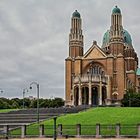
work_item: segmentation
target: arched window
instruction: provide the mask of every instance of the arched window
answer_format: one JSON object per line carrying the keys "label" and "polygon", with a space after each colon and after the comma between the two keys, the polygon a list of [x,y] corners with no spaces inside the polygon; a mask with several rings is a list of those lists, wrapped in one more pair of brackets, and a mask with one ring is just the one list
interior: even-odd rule
{"label": "arched window", "polygon": [[105,74],[103,70],[100,66],[96,65],[92,67],[89,72],[93,75],[104,75]]}
{"label": "arched window", "polygon": [[95,74],[98,74],[98,67],[96,65],[95,70]]}
{"label": "arched window", "polygon": [[91,72],[93,74],[94,73],[95,75],[95,68],[94,66]]}
{"label": "arched window", "polygon": [[101,67],[99,67],[99,74],[103,73],[102,72]]}

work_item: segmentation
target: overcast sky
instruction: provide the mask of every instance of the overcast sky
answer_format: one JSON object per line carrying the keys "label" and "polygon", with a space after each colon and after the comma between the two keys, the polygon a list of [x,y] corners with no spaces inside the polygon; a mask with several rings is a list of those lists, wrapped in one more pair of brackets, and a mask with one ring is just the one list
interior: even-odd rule
{"label": "overcast sky", "polygon": [[[110,23],[111,11],[116,4],[121,10],[123,18],[123,27],[128,30],[132,37],[134,47],[140,58],[140,7],[140,0],[68,0],[4,0],[0,0],[0,88],[5,91],[0,95],[2,97],[14,98],[15,97],[22,98],[22,90],[29,87],[30,83],[34,81],[38,82],[40,85],[40,96],[45,98],[60,97],[64,98],[65,85],[64,81],[65,71],[65,59],[68,55],[68,47],[71,16],[73,12],[77,9],[80,13],[82,18],[82,24],[84,39],[84,51],[86,51],[91,47],[93,40],[97,40],[99,46],[101,46],[104,32],[110,27]],[[36,96],[36,86],[34,86],[32,91],[26,94],[26,96]]]}

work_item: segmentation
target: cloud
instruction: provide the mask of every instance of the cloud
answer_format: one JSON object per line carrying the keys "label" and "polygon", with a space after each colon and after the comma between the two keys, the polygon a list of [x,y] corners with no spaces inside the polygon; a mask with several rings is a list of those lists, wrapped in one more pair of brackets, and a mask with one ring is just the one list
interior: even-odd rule
{"label": "cloud", "polygon": [[[103,34],[110,26],[110,20],[112,8],[116,5],[120,7],[122,12],[123,18],[124,27],[131,33],[133,40],[133,45],[136,50],[140,55],[139,48],[138,49],[140,42],[139,38],[140,34],[138,31],[140,30],[139,7],[140,1],[138,0],[133,1],[129,0],[121,0],[123,1],[115,0],[108,0],[105,4],[105,0],[87,0],[89,1],[81,0],[69,0],[71,1],[61,0],[58,1],[54,0],[27,0],[13,0],[11,1],[5,0],[0,2],[0,86],[5,92],[2,96],[11,98],[14,97],[22,97],[22,92],[23,88],[28,87],[32,81],[37,81],[40,85],[40,93],[41,97],[50,98],[51,96],[64,97],[65,73],[65,59],[68,55],[68,46],[69,42],[68,38],[70,29],[71,16],[73,12],[77,9],[81,13],[82,21],[82,25],[84,37],[84,48],[86,52],[91,46],[93,40],[97,40],[99,46],[101,46]],[[36,96],[35,86],[34,91],[26,96],[30,95]]]}

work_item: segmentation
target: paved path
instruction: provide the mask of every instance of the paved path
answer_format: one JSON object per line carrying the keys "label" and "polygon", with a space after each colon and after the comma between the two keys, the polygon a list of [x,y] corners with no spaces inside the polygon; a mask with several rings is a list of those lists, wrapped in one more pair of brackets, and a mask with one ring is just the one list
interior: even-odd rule
{"label": "paved path", "polygon": [[[59,139],[61,138],[57,139],[58,140],[88,140],[86,139],[91,140],[140,140],[140,138],[109,138],[103,139],[89,138],[75,138],[61,139],[63,138]],[[51,138],[25,138],[23,139],[9,139],[12,140],[54,140]]]}

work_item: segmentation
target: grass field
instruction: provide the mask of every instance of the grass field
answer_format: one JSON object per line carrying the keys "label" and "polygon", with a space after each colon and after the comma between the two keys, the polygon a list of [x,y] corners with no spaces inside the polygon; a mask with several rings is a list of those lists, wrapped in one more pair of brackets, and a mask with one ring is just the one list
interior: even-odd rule
{"label": "grass field", "polygon": [[[101,107],[99,108],[93,108],[86,111],[81,112],[76,114],[69,114],[58,118],[57,120],[57,124],[70,125],[80,124],[83,125],[95,125],[96,123],[107,124],[114,124],[118,123],[123,124],[135,124],[140,123],[140,108],[131,108],[113,107]],[[52,124],[52,121],[45,121],[44,124]]]}
{"label": "grass field", "polygon": [[12,111],[19,110],[17,109],[0,109],[0,113],[6,113]]}
{"label": "grass field", "polygon": [[[121,131],[122,134],[127,134],[134,135],[138,132],[136,132],[136,127],[132,127],[130,130],[130,126],[136,126],[139,122],[140,124],[140,108],[131,108],[113,107],[101,107],[97,108],[93,108],[86,111],[81,112],[74,114],[68,114],[57,118],[57,125],[59,124],[63,124],[63,129],[66,129],[70,131],[66,133],[73,134],[74,136],[75,132],[75,125],[77,124],[81,124],[82,128],[82,134],[86,134],[90,135],[91,134],[95,134],[95,125],[98,123],[102,124],[101,125],[101,131],[104,135],[111,134],[113,135],[115,132],[115,124],[120,123],[123,129]],[[48,120],[41,123],[45,125],[45,134],[48,135],[52,135],[53,133],[53,120]],[[38,134],[38,124],[34,124],[28,127],[27,128],[27,134],[30,135],[34,135]],[[16,130],[16,133],[21,133],[19,129],[18,132]]]}

